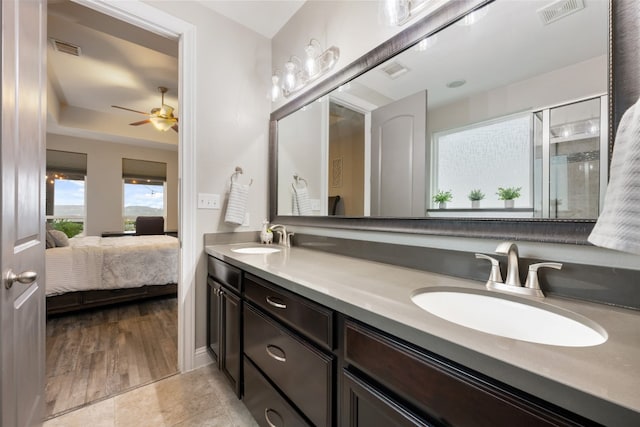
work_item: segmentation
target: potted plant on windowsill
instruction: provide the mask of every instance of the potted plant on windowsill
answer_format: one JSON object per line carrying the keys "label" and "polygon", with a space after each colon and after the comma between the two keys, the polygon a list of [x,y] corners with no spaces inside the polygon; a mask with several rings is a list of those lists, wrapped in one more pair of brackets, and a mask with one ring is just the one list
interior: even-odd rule
{"label": "potted plant on windowsill", "polygon": [[480,206],[480,201],[485,198],[485,194],[479,189],[472,189],[468,195],[468,198],[471,202],[473,210],[474,209],[478,209]]}
{"label": "potted plant on windowsill", "polygon": [[452,195],[451,191],[445,191],[439,190],[433,197],[433,201],[438,204],[438,208],[441,209],[446,209],[446,203],[451,201],[453,196]]}
{"label": "potted plant on windowsill", "polygon": [[515,199],[520,197],[521,187],[509,187],[505,188],[499,187],[497,194],[500,200],[504,200],[505,204],[505,208],[513,208]]}

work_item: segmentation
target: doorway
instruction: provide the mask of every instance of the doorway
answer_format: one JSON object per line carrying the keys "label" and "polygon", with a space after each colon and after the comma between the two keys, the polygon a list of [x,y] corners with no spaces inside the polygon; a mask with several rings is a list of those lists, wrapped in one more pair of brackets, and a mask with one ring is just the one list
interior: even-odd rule
{"label": "doorway", "polygon": [[195,250],[195,211],[193,205],[181,201],[195,199],[192,195],[195,178],[193,171],[193,128],[192,113],[194,109],[194,80],[183,81],[182,75],[193,75],[194,55],[194,30],[192,26],[151,6],[136,2],[120,2],[116,4],[104,1],[77,1],[92,9],[154,33],[179,41],[179,48],[181,60],[179,64],[179,83],[180,93],[179,110],[181,114],[178,156],[179,181],[178,220],[178,229],[181,243],[178,279],[177,318],[177,367],[180,372],[192,369],[195,361],[194,342],[194,293],[191,288],[193,284],[196,259]]}

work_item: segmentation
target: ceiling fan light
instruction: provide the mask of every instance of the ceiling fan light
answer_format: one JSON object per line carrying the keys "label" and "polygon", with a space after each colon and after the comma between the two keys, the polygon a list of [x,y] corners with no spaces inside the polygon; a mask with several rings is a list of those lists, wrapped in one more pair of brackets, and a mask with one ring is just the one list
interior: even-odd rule
{"label": "ceiling fan light", "polygon": [[175,119],[171,119],[160,117],[150,117],[150,121],[157,130],[162,131],[166,131],[173,127],[176,123]]}

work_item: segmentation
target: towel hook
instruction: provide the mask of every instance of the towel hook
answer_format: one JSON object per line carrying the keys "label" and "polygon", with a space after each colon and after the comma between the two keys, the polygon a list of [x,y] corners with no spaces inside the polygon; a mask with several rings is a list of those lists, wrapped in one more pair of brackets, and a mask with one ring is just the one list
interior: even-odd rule
{"label": "towel hook", "polygon": [[[243,174],[243,170],[241,167],[237,166],[236,165],[234,173],[231,176],[231,182],[237,181],[238,177],[238,175]],[[251,186],[253,182],[253,180],[251,177],[250,182],[248,185]]]}

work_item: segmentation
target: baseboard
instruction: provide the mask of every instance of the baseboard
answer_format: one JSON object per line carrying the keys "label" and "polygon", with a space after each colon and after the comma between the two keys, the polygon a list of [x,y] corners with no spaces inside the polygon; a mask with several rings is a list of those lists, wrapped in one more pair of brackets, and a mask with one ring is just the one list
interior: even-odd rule
{"label": "baseboard", "polygon": [[194,358],[194,369],[198,369],[198,368],[206,366],[214,362],[207,350],[206,346],[195,349]]}

